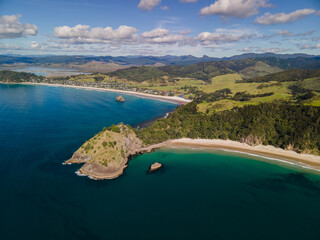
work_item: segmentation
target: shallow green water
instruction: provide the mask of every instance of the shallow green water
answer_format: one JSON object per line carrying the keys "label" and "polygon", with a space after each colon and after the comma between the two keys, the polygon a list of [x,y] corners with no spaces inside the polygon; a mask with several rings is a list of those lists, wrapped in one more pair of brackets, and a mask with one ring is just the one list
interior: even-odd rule
{"label": "shallow green water", "polygon": [[[74,89],[37,86],[12,86],[0,85],[0,184],[1,198],[0,231],[1,239],[251,239],[319,239],[318,228],[320,220],[320,176],[256,160],[249,156],[232,154],[221,151],[205,152],[204,150],[164,149],[148,154],[137,156],[130,161],[124,175],[117,179],[109,181],[96,181],[77,176],[75,172],[80,166],[62,166],[62,162],[71,156],[84,140],[90,137],[104,126],[121,121],[134,124],[162,115],[176,107],[168,103],[128,96],[126,104],[119,104],[114,101],[116,94]],[[148,167],[157,160],[164,164],[163,168],[152,174],[147,174]]]}

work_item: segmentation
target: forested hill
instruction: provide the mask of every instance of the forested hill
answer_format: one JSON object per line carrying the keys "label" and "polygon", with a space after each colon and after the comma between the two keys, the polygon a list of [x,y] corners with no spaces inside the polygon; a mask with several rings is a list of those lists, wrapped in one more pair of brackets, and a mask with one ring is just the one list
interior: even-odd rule
{"label": "forested hill", "polygon": [[302,81],[302,80],[311,78],[320,77],[320,69],[315,70],[297,69],[292,69],[281,72],[253,78],[245,81],[248,82],[265,82],[276,81],[281,82],[298,81]]}
{"label": "forested hill", "polygon": [[261,54],[249,53],[228,57],[221,58],[204,56],[202,57],[195,57],[191,55],[177,56],[168,55],[164,56],[115,56],[117,57],[109,56],[76,56],[62,55],[57,56],[53,55],[43,56],[28,56],[6,55],[0,55],[0,65],[23,64],[34,65],[67,64],[80,65],[96,61],[100,63],[114,63],[122,65],[136,65],[134,66],[151,65],[159,64],[166,65],[188,65],[197,63],[201,62],[205,62],[227,60],[236,60],[252,58],[267,58],[290,59],[302,58],[309,59],[315,58],[318,56],[303,54],[279,54],[267,53]]}
{"label": "forested hill", "polygon": [[34,74],[30,73],[22,72],[16,72],[7,70],[4,70],[0,71],[0,82],[14,82],[18,83],[23,82],[27,82],[32,80],[36,80],[40,81],[46,79],[42,76],[38,76]]}
{"label": "forested hill", "polygon": [[142,129],[136,131],[137,136],[147,144],[152,144],[162,142],[171,139],[176,139],[186,137],[191,138],[214,139],[228,139],[243,142],[254,145],[257,144],[271,145],[285,149],[291,149],[300,152],[318,154],[320,153],[320,107],[305,106],[301,105],[285,103],[266,103],[258,105],[246,106],[242,108],[235,108],[231,110],[216,113],[209,115],[198,112],[197,107],[197,101],[193,102],[178,108],[175,112],[171,113],[167,119],[161,119],[156,121],[152,126]]}
{"label": "forested hill", "polygon": [[270,74],[281,72],[281,71],[293,68],[310,69],[316,69],[320,68],[320,58],[297,58],[283,59],[272,57],[265,57],[263,58],[259,58],[223,61],[205,62],[198,63],[186,66],[173,66],[153,67],[147,66],[137,67],[133,67],[126,69],[118,70],[108,74],[109,76],[122,78],[127,80],[141,82],[158,78],[163,76],[178,77],[184,77],[193,78],[209,82],[212,77],[232,73],[239,73],[245,79],[253,78]]}

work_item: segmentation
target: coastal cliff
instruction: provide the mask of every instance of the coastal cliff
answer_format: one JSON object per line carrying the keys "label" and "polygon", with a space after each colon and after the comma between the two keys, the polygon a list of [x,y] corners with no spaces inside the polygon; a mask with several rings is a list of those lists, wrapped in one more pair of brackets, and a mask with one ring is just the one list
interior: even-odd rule
{"label": "coastal cliff", "polygon": [[116,126],[114,125],[107,129],[105,127],[104,129],[82,145],[65,164],[84,163],[84,165],[79,169],[79,173],[97,179],[112,179],[121,175],[126,167],[129,156],[134,155],[143,149],[143,144],[141,140],[137,138],[133,130],[128,126],[121,123]]}
{"label": "coastal cliff", "polygon": [[[140,129],[133,129],[122,124],[105,129],[83,145],[67,163],[86,163],[78,172],[97,179],[108,179],[120,176],[126,166],[129,157],[138,153],[148,152],[175,143],[203,145],[202,140],[212,140],[211,147],[217,146],[224,148],[228,148],[231,139],[236,145],[229,147],[233,150],[242,150],[270,155],[277,157],[291,158],[319,168],[320,164],[319,156],[310,156],[319,154],[320,139],[319,135],[320,108],[316,107],[285,103],[268,103],[243,107],[207,115],[197,111],[198,103],[194,101],[186,105],[179,107],[166,118],[157,120],[150,126]],[[265,149],[269,145],[279,149],[275,155],[275,149]],[[189,140],[194,139],[201,142],[196,142]],[[189,139],[188,141],[181,141],[181,139]],[[284,151],[290,149],[295,151]]]}

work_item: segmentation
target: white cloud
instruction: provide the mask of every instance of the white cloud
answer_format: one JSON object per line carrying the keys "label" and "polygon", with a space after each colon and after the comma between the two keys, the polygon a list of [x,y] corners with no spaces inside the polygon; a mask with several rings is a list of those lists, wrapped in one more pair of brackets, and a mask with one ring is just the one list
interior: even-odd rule
{"label": "white cloud", "polygon": [[219,15],[223,17],[228,17],[245,18],[259,13],[259,8],[266,8],[272,6],[271,4],[268,4],[268,0],[217,0],[216,2],[207,7],[202,8],[200,12],[201,15]]}
{"label": "white cloud", "polygon": [[161,0],[140,0],[139,5],[138,3],[138,8],[139,8],[146,11],[150,11],[154,8],[161,3]]}
{"label": "white cloud", "polygon": [[316,14],[316,15],[320,16],[320,9]]}
{"label": "white cloud", "polygon": [[247,52],[245,53],[250,52],[255,52],[257,48],[258,50],[258,47],[257,47],[248,47],[244,48],[237,51],[243,52]]}
{"label": "white cloud", "polygon": [[160,8],[165,11],[169,10],[169,7],[167,6],[161,6]]}
{"label": "white cloud", "polygon": [[40,48],[40,44],[34,41],[33,40],[30,46],[31,49],[36,49]]}
{"label": "white cloud", "polygon": [[185,3],[194,3],[198,1],[199,0],[179,0],[180,2]]}
{"label": "white cloud", "polygon": [[169,34],[170,31],[168,29],[158,28],[156,29],[155,29],[149,32],[145,32],[141,34],[142,37],[147,38],[151,38],[162,37]]}
{"label": "white cloud", "polygon": [[221,45],[229,43],[238,42],[236,41],[244,40],[256,37],[259,36],[255,32],[245,29],[246,30],[238,29],[217,29],[216,32],[212,33],[208,32],[204,32],[199,34],[197,39],[199,40],[200,44],[205,45],[212,45],[214,44]]}
{"label": "white cloud", "polygon": [[54,28],[54,37],[64,39],[71,43],[110,43],[116,41],[127,41],[132,39],[135,37],[135,33],[139,31],[136,28],[128,26],[123,25],[116,29],[112,29],[111,27],[107,27],[103,28],[99,27],[93,28],[90,31],[90,26],[86,25],[76,25],[75,27],[63,26]]}
{"label": "white cloud", "polygon": [[295,33],[290,32],[292,31],[284,30],[279,30],[275,33],[268,35],[263,35],[262,38],[265,39],[269,39],[273,37],[281,36],[286,38],[293,37],[304,37],[309,36],[315,33],[316,31],[314,30],[305,32]]}
{"label": "white cloud", "polygon": [[180,35],[171,35],[171,34],[169,35],[148,39],[146,39],[147,44],[148,43],[165,44],[174,44],[179,43],[179,42],[184,40],[184,37]]}
{"label": "white cloud", "polygon": [[302,9],[286,14],[287,13],[282,13],[272,14],[268,12],[261,16],[257,18],[256,17],[255,23],[260,24],[267,25],[271,25],[283,23],[288,23],[296,21],[312,14],[316,12],[316,10],[312,9]]}
{"label": "white cloud", "polygon": [[0,42],[0,49],[3,50],[19,50],[23,49],[22,47],[14,45],[3,43]]}
{"label": "white cloud", "polygon": [[304,45],[302,45],[300,46],[300,50],[306,50],[319,49],[320,47],[320,42],[319,44],[313,45],[308,44]]}
{"label": "white cloud", "polygon": [[178,32],[182,35],[187,35],[191,33],[191,30],[185,30]]}
{"label": "white cloud", "polygon": [[238,50],[241,52],[252,53],[252,52],[259,53],[278,53],[287,52],[291,50],[292,49],[286,48],[262,48],[254,46],[255,47],[249,47]]}
{"label": "white cloud", "polygon": [[63,43],[82,44],[98,44],[121,45],[130,45],[153,44],[178,44],[182,45],[193,44],[193,39],[187,37],[182,34],[171,34],[169,29],[161,28],[157,28],[152,30],[148,32],[144,32],[140,35],[137,34],[138,30],[136,28],[127,26],[121,26],[117,29],[113,29],[109,27],[104,28],[98,27],[90,29],[90,26],[86,25],[77,25],[73,27],[66,26],[56,27],[54,30],[54,37],[61,39]]}
{"label": "white cloud", "polygon": [[170,34],[170,32],[168,29],[158,28],[159,29],[155,29],[149,32],[145,32],[141,34],[142,39],[143,37],[142,41],[147,43],[164,44],[173,44],[180,43],[185,40],[185,37],[183,35],[177,34]]}
{"label": "white cloud", "polygon": [[306,32],[300,33],[293,33],[287,30],[280,30],[282,31],[277,31],[277,35],[280,35],[286,37],[294,37],[309,36],[313,34],[314,33],[316,32],[314,30]]}
{"label": "white cloud", "polygon": [[5,15],[0,18],[0,39],[8,39],[13,38],[24,37],[30,35],[36,35],[38,31],[38,30],[37,26],[28,23],[26,24],[22,24],[19,20],[21,17],[20,13],[16,15]]}
{"label": "white cloud", "polygon": [[276,53],[287,52],[291,50],[292,49],[286,48],[262,48],[257,51],[260,51],[266,53]]}

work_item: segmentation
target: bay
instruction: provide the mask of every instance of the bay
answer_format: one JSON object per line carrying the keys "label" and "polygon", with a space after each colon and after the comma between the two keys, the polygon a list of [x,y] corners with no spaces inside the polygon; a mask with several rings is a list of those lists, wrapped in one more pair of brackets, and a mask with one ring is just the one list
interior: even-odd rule
{"label": "bay", "polygon": [[[0,85],[0,204],[1,208],[0,221],[0,233],[3,239],[254,239],[318,239],[318,224],[320,220],[320,177],[308,172],[255,160],[243,154],[233,154],[219,150],[211,151],[195,149],[176,149],[168,148],[135,157],[129,161],[129,166],[121,177],[110,181],[95,181],[75,174],[80,165],[66,166],[62,165],[82,143],[104,127],[121,122],[133,125],[162,116],[176,108],[175,104],[127,95],[123,95],[127,101],[123,104],[115,102],[116,93],[57,87],[21,85]],[[153,174],[147,174],[148,167],[158,160],[165,166]]]}

